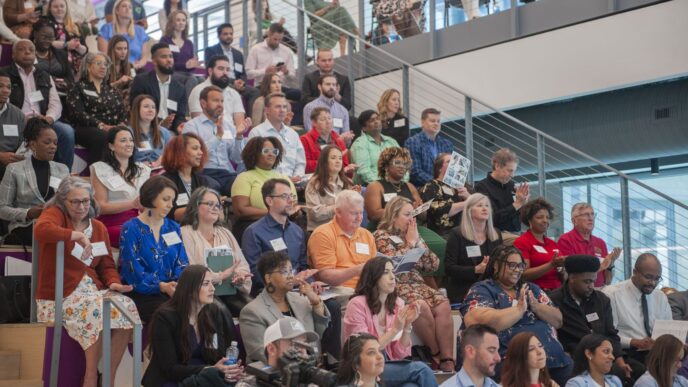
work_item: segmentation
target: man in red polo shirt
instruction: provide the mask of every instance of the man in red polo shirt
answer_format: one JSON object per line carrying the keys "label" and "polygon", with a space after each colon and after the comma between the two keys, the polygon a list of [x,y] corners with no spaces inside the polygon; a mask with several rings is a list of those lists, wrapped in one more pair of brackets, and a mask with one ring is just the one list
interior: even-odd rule
{"label": "man in red polo shirt", "polygon": [[341,150],[343,154],[342,161],[346,174],[351,170],[355,169],[355,165],[349,165],[348,151],[342,139],[333,129],[333,120],[329,110],[324,107],[315,107],[310,115],[312,129],[308,132],[300,137],[302,143],[304,147],[306,159],[306,173],[314,173],[316,168],[321,149],[328,145],[334,145]]}
{"label": "man in red polo shirt", "polygon": [[595,283],[595,287],[600,287],[610,284],[613,276],[614,261],[620,256],[621,248],[615,247],[609,254],[605,242],[601,239],[592,235],[595,224],[595,219],[596,215],[591,205],[587,203],[577,203],[572,207],[571,214],[571,219],[574,229],[562,235],[561,235],[557,243],[562,255],[566,256],[573,255],[589,255],[598,257],[601,261],[601,263]]}

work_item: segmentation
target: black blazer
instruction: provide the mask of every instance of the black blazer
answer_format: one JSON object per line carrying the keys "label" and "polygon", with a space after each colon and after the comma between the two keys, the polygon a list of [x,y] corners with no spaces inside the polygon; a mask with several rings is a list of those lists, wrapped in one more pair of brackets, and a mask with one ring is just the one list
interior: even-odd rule
{"label": "black blazer", "polygon": [[[230,78],[236,79],[247,80],[247,76],[244,64],[244,60],[243,55],[240,51],[232,47],[231,50],[232,54],[232,58],[233,64],[241,64],[242,70],[241,72],[236,71],[236,65],[232,70],[234,75]],[[207,65],[212,57],[225,55],[220,43],[206,48],[204,52],[204,61]]]}
{"label": "black blazer", "polygon": [[150,344],[153,351],[151,361],[143,377],[142,383],[144,387],[160,387],[169,382],[180,382],[188,377],[199,373],[207,366],[212,366],[224,356],[226,348],[230,346],[231,341],[240,341],[234,338],[235,329],[231,314],[223,305],[216,301],[212,304],[204,306],[203,311],[211,312],[214,325],[217,329],[217,350],[208,349],[203,351],[203,359],[205,364],[199,365],[193,365],[183,364],[181,358],[181,349],[180,345],[182,338],[180,334],[181,317],[176,311],[159,309],[154,315],[152,323],[154,327],[150,334]]}
{"label": "black blazer", "polygon": [[[302,85],[302,96],[301,101],[304,107],[308,103],[319,97],[320,93],[318,89],[318,82],[320,78],[320,71],[316,69],[316,71],[309,73],[304,77]],[[338,102],[343,105],[347,110],[351,110],[352,105],[351,100],[351,86],[348,77],[335,71],[334,73],[340,88],[341,100]],[[404,144],[400,144],[401,147]]]}
{"label": "black blazer", "polygon": [[[156,74],[154,70],[149,72],[138,75],[134,78],[130,93],[130,105],[137,96],[143,94],[151,95],[155,101],[157,107],[159,110],[160,98],[160,91]],[[170,130],[176,133],[178,125],[184,122],[187,111],[187,97],[185,91],[185,86],[173,76],[169,87],[168,100],[170,99],[177,102],[177,111],[167,109],[176,113],[175,118],[171,126]]]}
{"label": "black blazer", "polygon": [[[13,63],[4,68],[9,75],[11,82],[11,93],[9,99],[11,104],[21,109],[23,105],[25,97],[24,91],[23,82],[20,76],[17,64]],[[51,79],[50,74],[43,70],[35,69],[33,75],[37,90],[41,92],[43,100],[38,103],[41,115],[45,115],[47,111],[49,102],[49,98],[51,87]]]}
{"label": "black blazer", "polygon": [[[184,184],[177,171],[168,170],[161,175],[168,178],[174,182],[177,188],[178,195],[184,193],[186,193]],[[207,178],[203,175],[199,173],[192,171],[191,178],[191,189],[192,191],[201,186],[209,186]],[[177,205],[177,201],[174,202],[172,210],[168,213],[167,217],[172,220],[176,220],[174,218],[175,211],[179,208],[182,208],[188,205]]]}

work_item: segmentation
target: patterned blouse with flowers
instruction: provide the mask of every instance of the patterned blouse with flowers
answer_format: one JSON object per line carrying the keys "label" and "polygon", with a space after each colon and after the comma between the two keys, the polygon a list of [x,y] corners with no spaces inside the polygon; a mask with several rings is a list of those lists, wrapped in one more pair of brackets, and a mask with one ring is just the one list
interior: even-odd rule
{"label": "patterned blouse with flowers", "polygon": [[89,80],[81,79],[69,91],[67,100],[68,110],[72,124],[77,127],[97,127],[101,122],[107,125],[113,125],[126,124],[128,121],[121,95],[105,81],[101,84],[100,94],[97,90],[94,84]]}
{"label": "patterned blouse with flowers", "polygon": [[439,268],[440,262],[439,258],[430,250],[421,238],[416,246],[408,246],[405,240],[402,236],[393,234],[384,230],[377,230],[374,234],[377,248],[379,253],[391,257],[404,255],[410,250],[415,247],[422,247],[427,249],[425,254],[420,258],[411,272],[396,274],[397,287],[396,285],[397,294],[407,303],[421,299],[427,302],[430,307],[433,308],[442,303],[447,301],[447,298],[438,291],[426,285],[419,271],[427,272],[431,272],[435,271]]}
{"label": "patterned blouse with flowers", "polygon": [[[535,333],[543,345],[547,355],[547,368],[557,368],[569,365],[573,361],[565,353],[563,348],[557,339],[556,330],[546,322],[538,318],[529,307],[520,319],[511,327],[500,331],[498,335],[500,343],[499,353],[504,358],[509,341],[518,333],[526,331]],[[515,301],[494,279],[487,279],[473,285],[466,296],[460,310],[463,316],[473,309],[480,308],[505,309],[515,305]],[[537,301],[551,306],[555,306],[545,292],[534,283],[528,282],[529,289]],[[518,283],[515,288],[515,293],[519,294],[522,286],[526,283]]]}
{"label": "patterned blouse with flowers", "polygon": [[445,237],[448,232],[453,228],[459,225],[461,217],[461,211],[453,216],[449,216],[452,204],[464,201],[458,194],[456,189],[450,187],[438,180],[434,179],[426,183],[419,191],[423,202],[434,200],[427,212],[427,227]]}

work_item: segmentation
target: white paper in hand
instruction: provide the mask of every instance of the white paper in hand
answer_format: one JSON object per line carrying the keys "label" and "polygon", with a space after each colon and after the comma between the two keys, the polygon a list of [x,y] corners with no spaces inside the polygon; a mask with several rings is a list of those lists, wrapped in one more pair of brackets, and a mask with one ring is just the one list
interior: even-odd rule
{"label": "white paper in hand", "polygon": [[92,255],[95,257],[108,255],[107,247],[103,241],[99,242],[92,243]]}
{"label": "white paper in hand", "polygon": [[93,260],[93,256],[92,255],[90,256],[86,259],[82,259],[83,251],[84,253],[84,248],[80,245],[77,243],[75,243],[74,247],[71,253],[74,257],[83,262],[86,266],[90,266]]}
{"label": "white paper in hand", "polygon": [[654,325],[652,331],[652,339],[655,340],[659,337],[665,334],[672,335],[677,338],[684,344],[688,335],[688,321],[676,320],[655,320]]}
{"label": "white paper in hand", "polygon": [[447,170],[443,179],[442,182],[451,187],[457,188],[464,187],[471,163],[470,160],[462,156],[456,152],[452,152],[451,160],[447,167]]}
{"label": "white paper in hand", "polygon": [[427,211],[430,207],[434,199],[431,199],[418,207],[414,209],[410,216],[414,217],[417,216]]}

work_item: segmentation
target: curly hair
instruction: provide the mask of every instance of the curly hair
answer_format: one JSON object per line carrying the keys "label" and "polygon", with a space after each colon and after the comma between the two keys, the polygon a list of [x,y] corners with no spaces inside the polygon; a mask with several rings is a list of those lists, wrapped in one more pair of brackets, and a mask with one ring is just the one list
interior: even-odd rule
{"label": "curly hair", "polygon": [[[513,255],[517,255],[521,258],[521,262],[525,262],[520,251],[516,247],[505,245],[499,245],[493,249],[489,256],[489,260],[482,277],[481,278],[482,280],[489,279],[498,279],[499,275],[504,269],[509,256]],[[523,276],[520,277],[519,282],[523,282]]]}
{"label": "curly hair", "polygon": [[398,147],[392,147],[384,149],[380,154],[377,165],[379,178],[383,180],[386,178],[386,170],[390,165],[395,158],[402,158],[404,162],[412,164],[412,159],[409,152],[406,148]]}
{"label": "curly hair", "polygon": [[194,139],[198,141],[201,147],[202,155],[201,161],[199,166],[193,168],[194,173],[202,170],[208,159],[208,150],[202,139],[197,135],[193,133],[184,133],[170,139],[166,146],[165,146],[161,162],[163,167],[166,171],[178,171],[188,164],[189,162],[186,151],[186,149],[191,139]]}
{"label": "curly hair", "polygon": [[537,213],[541,210],[547,210],[547,211],[551,220],[554,216],[554,206],[543,198],[536,198],[528,202],[523,205],[520,210],[520,220],[524,225],[529,227],[529,223]]}
{"label": "curly hair", "polygon": [[272,143],[273,147],[279,150],[279,154],[276,156],[275,161],[272,167],[273,171],[281,162],[284,153],[284,149],[280,141],[275,136],[264,137],[258,136],[250,139],[241,152],[241,157],[247,170],[251,170],[255,169],[258,163],[259,157],[261,157],[264,143],[268,141]]}
{"label": "curly hair", "polygon": [[[362,295],[366,297],[366,302],[373,315],[377,315],[383,306],[379,298],[378,282],[384,273],[386,264],[393,262],[390,258],[382,256],[376,256],[365,263],[355,290],[354,296]],[[387,296],[384,307],[388,314],[394,314],[395,305],[396,305],[397,292],[396,288],[392,293]]]}

